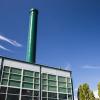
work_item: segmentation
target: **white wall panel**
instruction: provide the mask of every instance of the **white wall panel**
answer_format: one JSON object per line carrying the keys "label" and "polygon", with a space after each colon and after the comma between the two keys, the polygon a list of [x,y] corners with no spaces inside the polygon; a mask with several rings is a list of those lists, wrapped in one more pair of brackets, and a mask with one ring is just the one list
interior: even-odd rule
{"label": "white wall panel", "polygon": [[24,69],[28,70],[35,71],[39,72],[40,70],[40,66],[36,65],[28,64],[29,63],[20,62],[8,59],[5,59],[4,62],[4,66],[8,66],[16,68]]}
{"label": "white wall panel", "polygon": [[42,67],[41,71],[43,72],[41,73],[46,73],[59,76],[70,77],[70,72],[65,71],[61,70],[59,70],[51,68],[47,67],[49,68],[43,67]]}

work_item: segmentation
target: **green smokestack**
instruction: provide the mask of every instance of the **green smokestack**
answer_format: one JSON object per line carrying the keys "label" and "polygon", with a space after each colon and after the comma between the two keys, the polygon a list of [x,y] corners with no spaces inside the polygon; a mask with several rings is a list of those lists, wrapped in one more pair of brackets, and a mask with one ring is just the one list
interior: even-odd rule
{"label": "green smokestack", "polygon": [[36,44],[37,30],[37,23],[38,15],[38,11],[35,9],[31,9],[30,14],[30,20],[29,27],[28,40],[27,50],[26,61],[30,62],[31,63],[35,63],[36,59]]}

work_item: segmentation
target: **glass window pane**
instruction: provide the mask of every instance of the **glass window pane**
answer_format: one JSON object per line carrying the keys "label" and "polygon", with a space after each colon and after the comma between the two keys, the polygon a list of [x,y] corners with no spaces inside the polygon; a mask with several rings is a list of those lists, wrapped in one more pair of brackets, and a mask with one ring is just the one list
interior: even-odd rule
{"label": "glass window pane", "polygon": [[58,88],[58,91],[61,92],[66,93],[67,91],[67,89],[65,88],[60,88],[62,87]]}
{"label": "glass window pane", "polygon": [[33,100],[32,97],[27,96],[23,96],[22,95],[21,100]]}
{"label": "glass window pane", "polygon": [[55,86],[49,86],[48,89],[48,91],[57,91],[57,87]]}
{"label": "glass window pane", "polygon": [[8,81],[9,80],[3,79],[2,78],[2,83],[0,84],[5,85],[7,85]]}
{"label": "glass window pane", "polygon": [[42,73],[42,78],[46,78],[45,79],[47,78],[47,74],[46,73]]}
{"label": "glass window pane", "polygon": [[48,100],[59,100],[61,99],[56,99],[48,98]]}
{"label": "glass window pane", "polygon": [[39,72],[35,72],[35,77],[39,78]]}
{"label": "glass window pane", "polygon": [[22,95],[25,95],[32,96],[33,92],[32,90],[23,89],[22,91]]}
{"label": "glass window pane", "polygon": [[70,95],[72,93],[72,89],[71,88],[67,88],[67,91]]}
{"label": "glass window pane", "polygon": [[3,94],[0,94],[0,100],[5,100],[5,96],[7,95]]}
{"label": "glass window pane", "polygon": [[56,86],[56,81],[48,81],[48,85],[51,86]]}
{"label": "glass window pane", "polygon": [[46,85],[42,85],[42,90],[47,90],[47,86]]}
{"label": "glass window pane", "polygon": [[33,71],[24,70],[23,75],[24,75],[28,76],[33,77]]}
{"label": "glass window pane", "polygon": [[66,78],[61,76],[58,76],[58,81],[61,82],[66,82]]}
{"label": "glass window pane", "polygon": [[58,83],[58,87],[61,87],[66,88],[66,83],[60,82]]}
{"label": "glass window pane", "polygon": [[19,100],[19,95],[7,95],[7,100]]}
{"label": "glass window pane", "polygon": [[32,100],[39,100],[39,97],[34,97],[34,99]]}
{"label": "glass window pane", "polygon": [[56,76],[54,75],[48,75],[48,79],[51,80],[55,80],[56,82]]}
{"label": "glass window pane", "polygon": [[[7,87],[0,87],[0,93],[6,93]],[[1,99],[0,98],[0,100],[1,100]]]}
{"label": "glass window pane", "polygon": [[29,82],[33,83],[33,77],[29,77],[25,76],[23,77],[23,81]]}
{"label": "glass window pane", "polygon": [[20,74],[21,74],[21,69],[13,68],[11,68],[11,73]]}
{"label": "glass window pane", "polygon": [[33,88],[33,84],[31,83],[29,83],[23,82],[23,88],[31,88],[32,89]]}
{"label": "glass window pane", "polygon": [[57,93],[48,92],[48,97],[51,98],[57,98]]}
{"label": "glass window pane", "polygon": [[42,97],[47,97],[47,92],[42,92]]}
{"label": "glass window pane", "polygon": [[[67,94],[59,94],[59,98],[62,99],[67,99]],[[68,98],[68,100],[69,100],[69,99]]]}
{"label": "glass window pane", "polygon": [[20,93],[20,89],[14,88],[8,88],[8,93],[15,94],[19,94]]}
{"label": "glass window pane", "polygon": [[35,84],[39,84],[39,79],[37,78],[35,78],[34,81]]}
{"label": "glass window pane", "polygon": [[71,83],[71,78],[67,78],[67,83]]}
{"label": "glass window pane", "polygon": [[4,65],[4,70],[5,72],[9,72],[10,68],[11,67],[5,66]]}
{"label": "glass window pane", "polygon": [[38,84],[34,84],[34,89],[39,89],[39,85]]}
{"label": "glass window pane", "polygon": [[72,84],[71,83],[67,83],[67,87],[70,88],[72,88]]}
{"label": "glass window pane", "polygon": [[46,98],[42,98],[42,100],[49,100]]}
{"label": "glass window pane", "polygon": [[9,74],[4,72],[3,73],[3,78],[9,79],[8,78]]}
{"label": "glass window pane", "polygon": [[42,85],[47,85],[47,79],[42,79]]}
{"label": "glass window pane", "polygon": [[21,76],[19,75],[10,74],[10,79],[15,80],[19,80],[20,81],[21,80]]}
{"label": "glass window pane", "polygon": [[34,96],[39,96],[39,91],[34,91]]}
{"label": "glass window pane", "polygon": [[11,80],[9,82],[9,86],[13,86],[20,87],[20,82]]}
{"label": "glass window pane", "polygon": [[68,100],[72,100],[72,95],[68,95]]}

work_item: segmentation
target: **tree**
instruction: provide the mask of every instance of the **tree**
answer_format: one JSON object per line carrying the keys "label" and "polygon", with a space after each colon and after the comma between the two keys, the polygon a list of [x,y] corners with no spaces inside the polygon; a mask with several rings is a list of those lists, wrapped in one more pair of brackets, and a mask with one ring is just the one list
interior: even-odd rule
{"label": "tree", "polygon": [[95,98],[93,92],[94,91],[90,91],[89,96],[90,99],[88,100],[95,100]]}
{"label": "tree", "polygon": [[95,100],[95,98],[93,92],[89,89],[89,85],[87,83],[83,83],[85,84],[80,85],[78,89],[77,96],[78,100]]}
{"label": "tree", "polygon": [[77,96],[78,100],[84,100],[85,98],[83,94],[83,86],[81,84],[78,89],[78,91]]}
{"label": "tree", "polygon": [[89,100],[89,93],[90,91],[89,86],[86,82],[84,85],[83,83],[83,94],[85,97],[85,99],[83,100]]}
{"label": "tree", "polygon": [[100,81],[98,84],[98,94],[100,100]]}

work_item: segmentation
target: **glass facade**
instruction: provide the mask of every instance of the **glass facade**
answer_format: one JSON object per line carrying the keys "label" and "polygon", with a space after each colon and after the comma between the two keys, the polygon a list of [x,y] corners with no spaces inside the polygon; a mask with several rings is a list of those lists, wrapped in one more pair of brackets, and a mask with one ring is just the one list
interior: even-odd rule
{"label": "glass facade", "polygon": [[46,73],[39,72],[27,70],[26,69],[16,68],[8,66],[3,66],[2,72],[1,74],[0,91],[0,100],[73,100],[72,86],[72,82],[70,77],[63,77],[58,75],[54,75]]}

